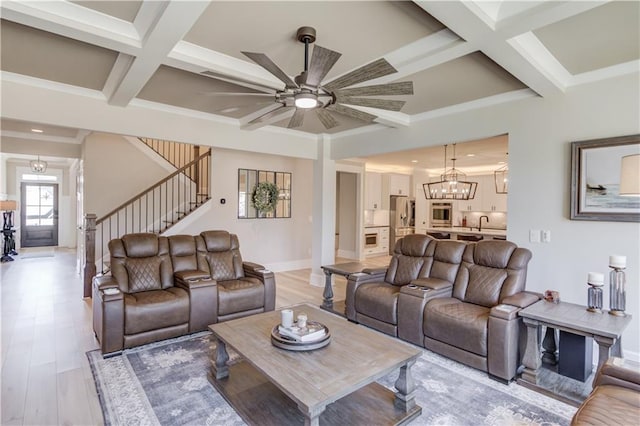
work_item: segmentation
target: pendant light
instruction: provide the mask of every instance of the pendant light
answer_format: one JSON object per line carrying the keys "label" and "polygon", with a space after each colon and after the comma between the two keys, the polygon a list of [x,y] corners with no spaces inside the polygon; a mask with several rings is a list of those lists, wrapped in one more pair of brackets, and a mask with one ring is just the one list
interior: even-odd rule
{"label": "pendant light", "polygon": [[507,162],[503,166],[494,171],[495,190],[497,194],[508,194],[508,173],[509,171]]}
{"label": "pendant light", "polygon": [[47,168],[47,162],[45,161],[41,161],[38,154],[37,160],[31,160],[30,165],[32,172],[37,173],[45,173]]}
{"label": "pendant light", "polygon": [[423,184],[423,190],[427,199],[469,200],[475,197],[477,186],[477,182],[471,182],[466,180],[467,176],[455,167],[455,144],[453,144],[454,153],[452,160],[452,168],[446,170],[446,157],[447,145],[444,146],[445,151],[444,164],[444,171],[439,182],[427,183]]}

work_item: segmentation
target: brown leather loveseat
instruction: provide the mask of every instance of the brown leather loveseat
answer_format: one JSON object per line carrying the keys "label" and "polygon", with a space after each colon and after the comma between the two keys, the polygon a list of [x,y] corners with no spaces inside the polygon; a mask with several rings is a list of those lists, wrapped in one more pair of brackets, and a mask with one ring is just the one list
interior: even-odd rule
{"label": "brown leather loveseat", "polygon": [[207,231],[198,236],[180,235],[165,237],[147,233],[125,235],[109,242],[111,274],[93,278],[93,327],[103,355],[116,353],[124,349],[160,340],[204,330],[211,324],[233,318],[273,310],[275,306],[275,281],[273,273],[256,264],[242,261],[237,237],[225,231]]}
{"label": "brown leather loveseat", "polygon": [[389,266],[386,270],[366,270],[362,273],[349,275],[347,284],[346,311],[348,320],[361,323],[487,372],[492,376],[508,381],[515,377],[519,359],[519,336],[521,321],[517,314],[519,310],[538,300],[538,296],[524,291],[527,267],[532,252],[511,242],[489,240],[470,243],[435,239],[429,236],[416,234],[405,237],[397,242]]}
{"label": "brown leather loveseat", "polygon": [[591,393],[578,409],[573,418],[571,424],[576,425],[631,425],[638,424],[640,420],[640,370],[631,366],[622,358],[612,357],[607,360],[598,371],[593,383],[593,389]]}

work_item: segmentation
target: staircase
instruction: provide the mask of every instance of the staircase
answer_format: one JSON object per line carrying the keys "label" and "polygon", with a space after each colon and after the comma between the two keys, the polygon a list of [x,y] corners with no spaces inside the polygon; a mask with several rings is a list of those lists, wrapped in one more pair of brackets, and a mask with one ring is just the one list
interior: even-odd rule
{"label": "staircase", "polygon": [[151,232],[161,234],[204,204],[211,198],[210,185],[211,148],[202,149],[195,145],[151,139],[138,138],[176,168],[175,172],[123,203],[102,217],[97,218],[95,214],[86,214],[85,219],[85,256],[84,279],[84,297],[91,297],[91,280],[95,275],[107,273],[109,269],[108,260],[108,241],[129,233]]}

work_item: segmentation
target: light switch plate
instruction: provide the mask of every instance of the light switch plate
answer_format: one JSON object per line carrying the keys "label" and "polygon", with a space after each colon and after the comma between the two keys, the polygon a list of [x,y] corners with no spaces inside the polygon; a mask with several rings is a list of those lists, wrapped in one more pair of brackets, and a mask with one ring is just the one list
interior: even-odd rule
{"label": "light switch plate", "polygon": [[544,243],[548,243],[551,241],[551,237],[550,230],[543,230],[542,233],[542,242]]}
{"label": "light switch plate", "polygon": [[529,241],[533,243],[539,243],[540,241],[541,230],[530,230]]}

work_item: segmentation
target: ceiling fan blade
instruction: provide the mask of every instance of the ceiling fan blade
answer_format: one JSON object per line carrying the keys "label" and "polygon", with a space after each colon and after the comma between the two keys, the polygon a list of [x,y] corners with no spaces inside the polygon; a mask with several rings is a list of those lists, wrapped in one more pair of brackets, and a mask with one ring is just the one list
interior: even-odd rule
{"label": "ceiling fan blade", "polygon": [[242,129],[247,130],[254,130],[280,121],[289,118],[294,113],[295,107],[293,106],[287,106],[281,105],[281,106],[256,118],[241,126]]}
{"label": "ceiling fan blade", "polygon": [[326,109],[322,108],[316,108],[315,111],[318,118],[326,129],[330,129],[336,127],[340,124]]}
{"label": "ceiling fan blade", "polygon": [[382,58],[375,61],[348,73],[330,82],[323,87],[329,91],[334,91],[338,89],[376,78],[391,74],[398,71],[383,58]]}
{"label": "ceiling fan blade", "polygon": [[336,99],[338,102],[353,105],[357,105],[362,106],[382,109],[394,111],[400,111],[406,102],[405,101],[393,100],[370,98],[348,97],[341,97]]}
{"label": "ceiling fan blade", "polygon": [[215,96],[219,97],[234,96],[234,97],[239,96],[251,96],[270,97],[274,98],[275,94],[276,93],[256,93],[236,92],[208,92],[203,94],[206,96]]}
{"label": "ceiling fan blade", "polygon": [[366,86],[354,88],[342,89],[337,90],[335,93],[337,97],[356,96],[371,96],[394,95],[413,95],[413,82],[409,81],[407,82],[401,82],[377,85]]}
{"label": "ceiling fan blade", "polygon": [[318,86],[330,70],[341,56],[341,53],[337,52],[315,45],[313,51],[311,60],[308,69],[306,79],[306,84],[313,86]]}
{"label": "ceiling fan blade", "polygon": [[371,122],[378,117],[376,116],[362,111],[339,104],[332,104],[326,108],[332,111],[344,115],[366,122]]}
{"label": "ceiling fan blade", "polygon": [[279,79],[285,83],[286,87],[291,88],[296,88],[299,86],[270,59],[264,54],[261,53],[243,52],[242,53],[256,63],[261,66]]}
{"label": "ceiling fan blade", "polygon": [[287,127],[290,128],[295,128],[299,127],[303,124],[305,112],[306,110],[301,108],[297,108],[290,120]]}
{"label": "ceiling fan blade", "polygon": [[283,105],[278,108],[253,119],[246,124],[250,124],[249,125],[267,121],[274,117],[294,108],[296,107],[287,107]]}

